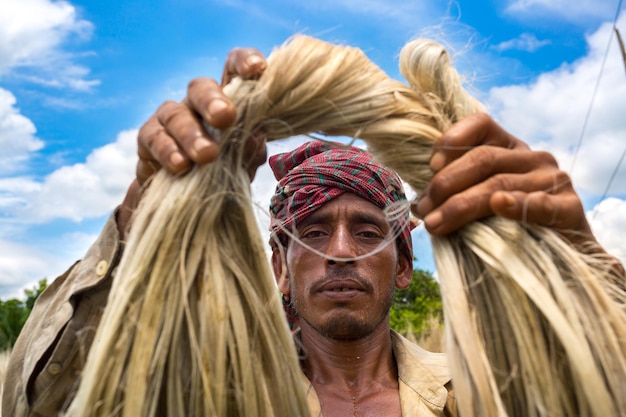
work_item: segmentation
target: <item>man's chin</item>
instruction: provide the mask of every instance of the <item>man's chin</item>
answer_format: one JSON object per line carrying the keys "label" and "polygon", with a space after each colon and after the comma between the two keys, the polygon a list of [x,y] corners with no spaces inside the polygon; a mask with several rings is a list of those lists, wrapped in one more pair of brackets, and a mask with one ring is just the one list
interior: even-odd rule
{"label": "man's chin", "polygon": [[371,334],[376,326],[371,323],[367,323],[348,317],[337,317],[323,324],[316,329],[321,335],[327,338],[340,341],[352,341],[361,339]]}

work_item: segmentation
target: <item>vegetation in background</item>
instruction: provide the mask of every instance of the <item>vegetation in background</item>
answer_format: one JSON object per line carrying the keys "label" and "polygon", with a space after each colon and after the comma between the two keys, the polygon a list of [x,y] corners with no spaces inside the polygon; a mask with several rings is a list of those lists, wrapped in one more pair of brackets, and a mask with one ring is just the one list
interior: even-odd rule
{"label": "vegetation in background", "polygon": [[439,285],[432,275],[428,271],[417,269],[413,273],[413,277],[410,286],[405,290],[396,290],[393,303],[390,314],[390,319],[391,327],[400,333],[406,335],[410,334],[419,340],[429,336],[432,331],[442,330],[437,328],[437,324],[442,327],[443,319],[443,308]]}
{"label": "vegetation in background", "polygon": [[31,311],[36,299],[47,286],[47,280],[44,278],[37,283],[33,288],[24,290],[25,299],[20,299],[14,298],[6,301],[0,300],[0,352],[11,348],[15,342],[23,326]]}
{"label": "vegetation in background", "polygon": [[[390,316],[391,327],[402,334],[421,339],[429,337],[431,333],[437,331],[437,324],[441,325],[443,318],[443,311],[439,285],[430,273],[424,270],[416,269],[413,273],[413,277],[409,288],[401,291],[397,290],[395,294]],[[0,300],[0,351],[10,349],[13,345],[26,320],[30,313],[36,299],[47,286],[47,279],[42,279],[33,288],[24,290],[24,299],[18,299]]]}

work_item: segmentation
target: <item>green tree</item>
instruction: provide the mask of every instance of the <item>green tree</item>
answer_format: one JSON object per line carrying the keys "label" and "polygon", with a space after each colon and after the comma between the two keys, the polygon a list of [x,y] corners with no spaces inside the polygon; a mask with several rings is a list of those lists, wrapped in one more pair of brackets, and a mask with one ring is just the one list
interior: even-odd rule
{"label": "green tree", "polygon": [[31,311],[36,300],[39,296],[47,287],[47,279],[45,278],[41,280],[31,289],[25,289],[24,291],[26,298],[25,305],[29,312]]}
{"label": "green tree", "polygon": [[393,303],[390,314],[390,319],[391,327],[402,334],[406,334],[410,331],[417,336],[421,335],[428,325],[429,320],[433,317],[437,318],[441,323],[443,320],[443,308],[439,285],[432,275],[428,271],[417,269],[413,271],[413,277],[410,286],[405,290],[396,290]]}
{"label": "green tree", "polygon": [[37,283],[33,288],[24,290],[25,300],[15,298],[4,301],[0,300],[0,351],[6,350],[11,348],[15,342],[34,305],[35,301],[47,286],[47,280],[44,278]]}

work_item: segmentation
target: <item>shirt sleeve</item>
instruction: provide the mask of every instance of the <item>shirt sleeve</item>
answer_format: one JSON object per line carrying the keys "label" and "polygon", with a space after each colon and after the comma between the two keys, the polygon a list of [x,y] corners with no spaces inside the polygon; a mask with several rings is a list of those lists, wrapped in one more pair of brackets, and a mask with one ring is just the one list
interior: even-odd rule
{"label": "shirt sleeve", "polygon": [[75,393],[78,379],[103,311],[123,246],[119,239],[114,213],[108,220],[96,242],[91,246],[84,258],[55,280],[39,297],[13,348],[6,374],[2,399],[2,415],[15,417],[30,416],[57,416],[69,403]]}

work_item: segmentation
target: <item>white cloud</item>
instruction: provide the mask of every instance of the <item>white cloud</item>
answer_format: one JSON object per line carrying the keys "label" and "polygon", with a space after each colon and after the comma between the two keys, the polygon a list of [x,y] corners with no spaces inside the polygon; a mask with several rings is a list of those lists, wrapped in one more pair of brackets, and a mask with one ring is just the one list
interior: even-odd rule
{"label": "white cloud", "polygon": [[[44,254],[34,250],[32,246],[27,246],[4,240],[0,240],[0,253],[3,253],[0,257],[0,288],[5,293],[7,289],[14,290],[18,288],[22,288],[32,282],[36,282],[37,278],[33,278],[32,281],[27,278],[28,282],[24,282],[24,277],[35,277],[46,269],[49,260]],[[21,294],[14,294],[15,297]],[[6,297],[4,293],[2,299]],[[40,279],[45,276],[39,276]]]}
{"label": "white cloud", "polygon": [[75,221],[91,218],[105,218],[122,200],[128,186],[134,177],[136,158],[136,142],[137,130],[122,131],[114,142],[96,149],[81,163],[65,166],[53,172],[41,181],[25,176],[0,178],[0,294],[2,298],[23,296],[22,289],[33,285],[46,276],[51,281],[85,253],[87,249],[96,239],[95,235],[74,232],[49,236],[45,234],[35,241],[24,243],[19,241],[36,224],[45,223],[50,226],[55,219],[69,219]]}
{"label": "white cloud", "polygon": [[534,52],[539,49],[551,43],[549,40],[538,40],[534,34],[527,33],[523,33],[517,38],[506,41],[494,46],[493,48],[498,51],[501,52],[509,50],[520,50],[530,52]]}
{"label": "white cloud", "polygon": [[0,154],[0,172],[6,174],[14,171],[29,158],[31,153],[38,150],[43,147],[43,142],[35,137],[36,128],[30,120],[19,113],[19,110],[15,107],[16,99],[10,92],[0,88],[0,148],[2,151]]}
{"label": "white cloud", "polygon": [[[530,84],[509,86],[493,88],[489,93],[487,104],[494,116],[510,131],[536,148],[548,150],[556,155],[563,169],[569,171],[572,164],[574,150],[578,144],[600,71],[602,58],[612,31],[612,25],[606,24],[586,39],[590,50],[586,56],[570,64],[564,64],[558,69],[543,74]],[[572,174],[575,184],[582,190],[592,195],[599,195],[605,188],[609,177],[626,145],[623,140],[626,135],[626,119],[623,112],[626,107],[626,82],[624,78],[624,66],[616,42],[613,42],[594,103]],[[626,193],[626,182],[616,182],[611,192]],[[623,13],[618,23],[618,27],[626,27],[626,13]],[[618,173],[618,177],[626,175],[626,166]]]}
{"label": "white cloud", "polygon": [[78,17],[74,6],[65,1],[37,0],[3,0],[0,16],[0,76],[20,67],[21,75],[31,82],[54,87],[66,87],[77,90],[88,90],[100,82],[96,80],[85,80],[90,70],[73,62],[76,57],[61,48],[62,44],[73,36],[82,41],[89,39],[93,30],[93,24]]}
{"label": "white cloud", "polygon": [[36,223],[44,222],[57,218],[66,218],[77,221],[87,218],[99,217],[108,213],[121,202],[128,186],[134,177],[136,158],[136,142],[137,130],[120,132],[115,142],[96,149],[88,156],[85,162],[63,167],[51,173],[41,183],[27,178],[0,180],[0,196],[5,196],[5,211],[11,212],[16,219]]}
{"label": "white cloud", "polygon": [[121,202],[128,186],[133,179],[136,161],[136,130],[120,132],[115,142],[96,149],[87,157],[85,162],[63,167],[53,172],[40,182],[25,176],[20,177],[0,178],[0,293],[2,297],[21,297],[23,288],[32,286],[39,280],[46,277],[51,281],[85,253],[87,249],[96,239],[95,235],[73,232],[51,237],[44,236],[30,243],[20,243],[15,239],[38,223],[50,224],[55,219],[67,219],[78,221],[88,218],[104,218]]}
{"label": "white cloud", "polygon": [[593,20],[614,18],[616,3],[605,0],[579,0],[575,1],[565,0],[511,0],[506,9],[507,13],[530,19],[537,19],[538,16],[545,16],[554,19],[559,17],[565,20],[577,23],[588,23]]}
{"label": "white cloud", "polygon": [[626,201],[615,198],[609,198],[596,205],[593,209],[587,213],[587,216],[597,239],[604,247],[607,251],[619,259],[626,266],[626,242],[624,238],[626,234]]}
{"label": "white cloud", "polygon": [[13,241],[0,238],[0,298],[5,299],[13,297],[23,298],[23,289],[31,287],[44,277],[50,283],[84,255],[88,247],[96,240],[97,236],[83,233],[68,233],[59,236],[54,239],[36,243],[22,244]]}

